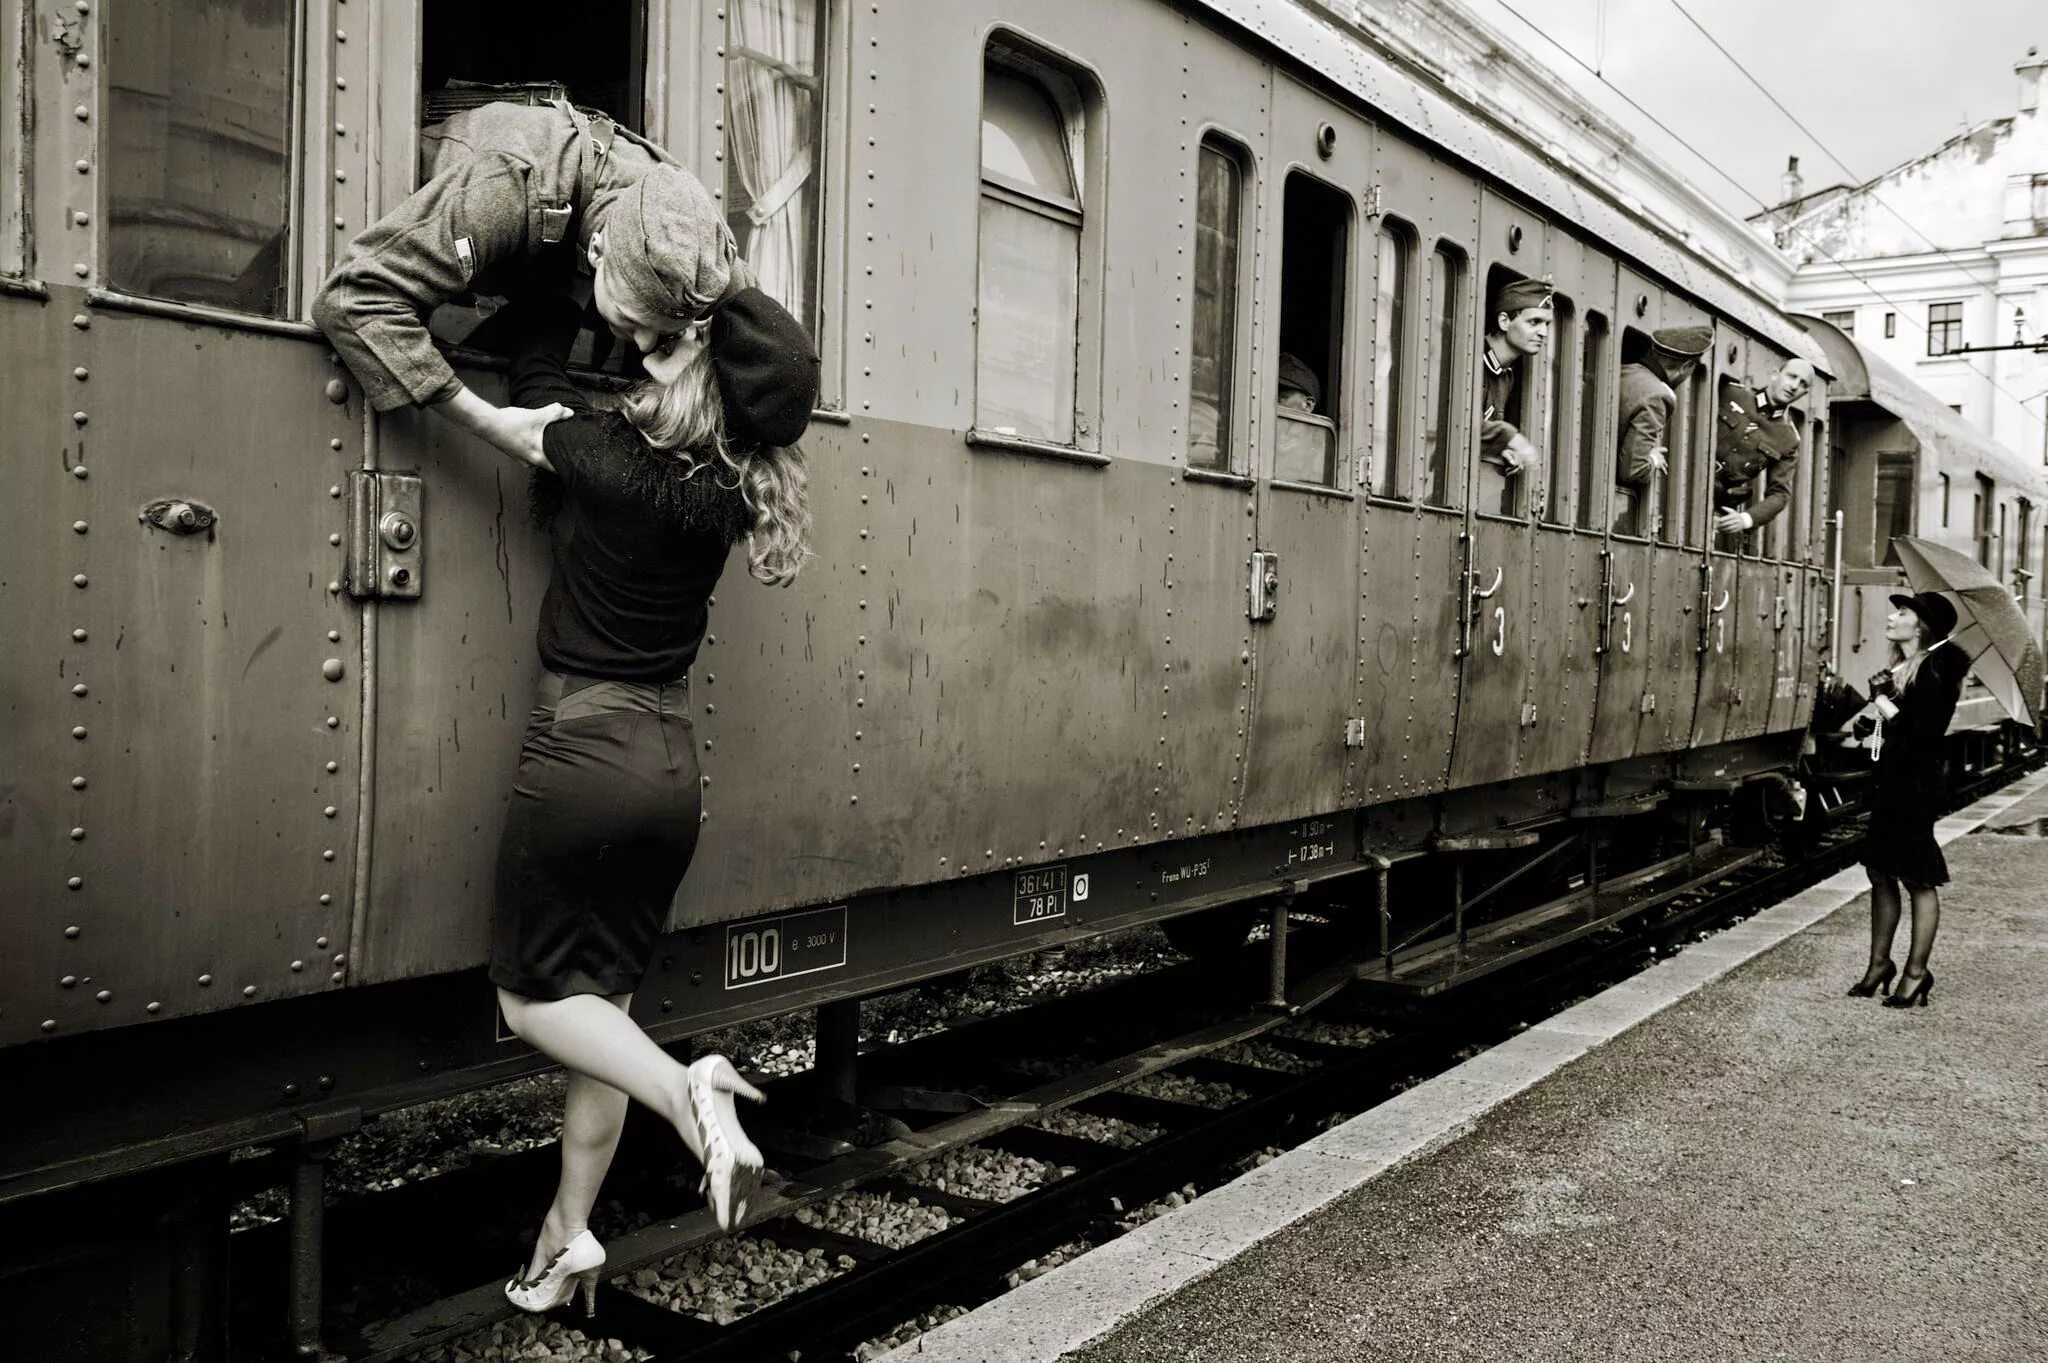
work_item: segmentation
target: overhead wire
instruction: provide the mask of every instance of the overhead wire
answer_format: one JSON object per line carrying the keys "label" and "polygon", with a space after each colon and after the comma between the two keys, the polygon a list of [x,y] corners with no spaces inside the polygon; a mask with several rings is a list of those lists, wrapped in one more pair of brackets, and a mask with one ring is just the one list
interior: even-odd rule
{"label": "overhead wire", "polygon": [[1972,279],[1988,288],[1997,289],[1997,281],[1978,274],[1968,263],[1941,246],[1873,189],[1876,181],[1857,172],[1812,131],[1678,0],[1668,0],[1673,8],[1775,108],[1858,186],[1859,191],[1876,203],[1935,252],[1960,268]]}
{"label": "overhead wire", "polygon": [[[1587,72],[1652,124],[1683,147],[1704,165],[1767,213],[1773,208],[1677,132],[1621,89],[1507,0],[1500,0],[1501,7],[1581,69]],[[1866,287],[1875,297],[1889,304],[1913,326],[1925,335],[1928,330],[1905,305],[1885,294],[1874,282],[1828,250],[1813,234],[1788,221],[1787,228],[1804,238],[1821,256]],[[2023,407],[2026,402],[1999,383],[1994,375],[1972,362],[1967,354],[1948,352],[1986,380],[1995,390]]]}

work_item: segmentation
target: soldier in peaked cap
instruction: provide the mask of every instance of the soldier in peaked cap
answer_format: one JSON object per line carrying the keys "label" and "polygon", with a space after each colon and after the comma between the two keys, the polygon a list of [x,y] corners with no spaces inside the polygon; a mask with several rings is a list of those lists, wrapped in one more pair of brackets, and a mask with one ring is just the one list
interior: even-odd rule
{"label": "soldier in peaked cap", "polygon": [[[1800,443],[1800,432],[1791,420],[1790,407],[1810,390],[1815,372],[1809,362],[1795,358],[1787,361],[1765,384],[1756,387],[1731,377],[1721,380],[1715,455],[1715,531],[1726,536],[1739,535],[1765,524],[1783,512],[1791,499],[1791,479]],[[1751,503],[1759,478],[1765,482],[1764,495]]]}
{"label": "soldier in peaked cap", "polygon": [[541,432],[567,408],[497,408],[463,386],[430,339],[425,320],[435,307],[468,293],[507,294],[550,276],[568,285],[579,274],[589,274],[595,308],[611,330],[643,351],[649,375],[665,381],[680,367],[673,338],[705,317],[735,281],[751,283],[721,211],[701,183],[658,148],[615,126],[609,119],[557,103],[536,106],[496,103],[465,111],[422,133],[426,183],[352,243],[315,300],[314,317],[364,387],[375,410],[418,404],[457,422],[516,458],[541,463]]}
{"label": "soldier in peaked cap", "polygon": [[1553,318],[1551,287],[1544,281],[1525,279],[1508,283],[1498,294],[1482,349],[1482,416],[1480,430],[1481,479],[1478,505],[1483,509],[1513,512],[1511,480],[1536,459],[1534,445],[1505,418],[1520,361],[1543,350]]}
{"label": "soldier in peaked cap", "polygon": [[1676,393],[1712,342],[1712,331],[1702,325],[1658,329],[1652,335],[1649,350],[1639,359],[1620,368],[1619,444],[1615,474],[1617,489],[1634,503],[1633,515],[1617,506],[1616,528],[1624,533],[1647,533],[1652,529],[1647,514],[1657,480],[1668,471],[1666,436],[1676,400]]}

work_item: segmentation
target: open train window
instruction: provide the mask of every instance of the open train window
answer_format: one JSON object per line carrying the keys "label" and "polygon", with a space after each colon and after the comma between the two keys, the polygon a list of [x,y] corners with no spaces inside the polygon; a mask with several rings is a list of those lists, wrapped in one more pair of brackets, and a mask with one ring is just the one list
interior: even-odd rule
{"label": "open train window", "polygon": [[557,92],[579,107],[601,111],[621,126],[639,132],[643,127],[646,27],[644,2],[584,6],[569,21],[561,4],[533,0],[425,0],[422,6],[420,83],[422,122],[437,122],[461,110],[501,99],[544,100]]}
{"label": "open train window", "polygon": [[1276,443],[1272,475],[1276,480],[1324,486],[1335,485],[1339,426],[1343,418],[1344,345],[1352,203],[1350,196],[1298,172],[1289,175],[1285,187],[1279,354],[1276,381]]}
{"label": "open train window", "polygon": [[1972,519],[1976,556],[1981,565],[1987,568],[1992,567],[1992,517],[1996,494],[1994,481],[1982,474],[1977,474]]}
{"label": "open train window", "polygon": [[1463,473],[1464,461],[1456,457],[1452,439],[1458,356],[1458,320],[1464,309],[1466,258],[1462,250],[1448,241],[1439,241],[1431,255],[1429,289],[1430,306],[1428,340],[1425,350],[1424,465],[1422,483],[1425,501],[1431,506],[1454,507],[1462,504],[1462,484],[1455,475]]}
{"label": "open train window", "polygon": [[1544,359],[1544,408],[1549,414],[1549,433],[1544,445],[1546,476],[1543,496],[1542,519],[1553,524],[1569,524],[1572,498],[1571,477],[1573,453],[1571,424],[1573,393],[1572,375],[1575,343],[1575,310],[1571,301],[1562,295],[1553,295],[1553,321]]}
{"label": "open train window", "polygon": [[1844,553],[1851,566],[1869,566],[1886,561],[1894,537],[1913,534],[1913,513],[1917,460],[1913,453],[1902,451],[1879,452],[1876,474],[1874,517],[1876,539],[1868,562],[1861,562],[1855,554]]}
{"label": "open train window", "polygon": [[2028,499],[2020,499],[2017,504],[2017,535],[2014,541],[2017,562],[2014,571],[2014,590],[2020,601],[2025,602],[2030,594],[2029,585],[2033,576],[2030,557],[2033,519],[2033,505]]}
{"label": "open train window", "polygon": [[2006,560],[2006,546],[2008,538],[2008,520],[2009,506],[2001,501],[1997,508],[1997,527],[1994,551],[1995,561],[1993,568],[1994,575],[2002,580],[2005,576]]}
{"label": "open train window", "polygon": [[730,226],[741,251],[758,276],[761,288],[816,330],[820,327],[820,279],[823,192],[824,48],[828,33],[823,0],[725,0],[727,31],[725,75],[725,202]]}
{"label": "open train window", "polygon": [[1410,484],[1407,410],[1403,394],[1410,366],[1409,302],[1412,294],[1416,237],[1412,227],[1397,218],[1383,218],[1377,238],[1376,292],[1374,316],[1374,386],[1373,390],[1372,489],[1379,495],[1392,498],[1408,497]]}
{"label": "open train window", "polygon": [[[1535,411],[1534,390],[1544,382],[1542,351],[1527,358],[1517,353],[1495,355],[1494,340],[1503,310],[1499,305],[1503,290],[1525,277],[1496,264],[1487,271],[1484,324],[1479,347],[1483,412],[1480,431],[1474,442],[1483,452],[1490,423],[1505,422],[1537,448],[1542,432],[1531,429],[1530,415]],[[1526,500],[1525,488],[1537,476],[1533,467],[1511,477],[1483,457],[1477,462],[1473,485],[1474,508],[1488,515],[1519,516]],[[1504,373],[1509,386],[1505,400],[1499,411],[1492,410],[1493,375]],[[1545,337],[1546,346],[1555,338]]]}
{"label": "open train window", "polygon": [[[1633,481],[1618,452],[1612,480],[1615,500],[1612,526],[1615,534],[1648,539],[1657,533],[1664,513],[1664,502],[1671,474],[1653,475],[1640,482]],[[1636,327],[1623,327],[1620,345],[1620,361],[1623,366],[1639,364],[1649,352],[1651,343],[1648,334]],[[1668,463],[1675,433],[1668,424],[1664,446]],[[1627,431],[1617,431],[1617,441],[1626,440]],[[1675,403],[1673,415],[1675,421],[1677,407]]]}
{"label": "open train window", "polygon": [[1247,155],[1238,145],[1211,134],[1201,139],[1197,169],[1197,199],[1187,456],[1190,467],[1243,472],[1234,447],[1242,231]]}
{"label": "open train window", "polygon": [[991,43],[985,63],[982,112],[975,413],[975,433],[1069,446],[1075,444],[1084,218],[1084,113],[1079,86],[1065,74],[1002,43]]}
{"label": "open train window", "polygon": [[1598,531],[1605,523],[1605,499],[1598,494],[1606,484],[1601,476],[1600,415],[1612,401],[1603,404],[1610,330],[1605,315],[1591,311],[1586,314],[1579,375],[1580,417],[1578,435],[1578,467],[1575,523],[1581,529]]}
{"label": "open train window", "polygon": [[265,316],[285,315],[292,264],[288,214],[292,183],[295,4],[288,0],[137,0],[108,8],[103,19],[107,90],[102,159],[107,198],[104,279],[117,291]]}

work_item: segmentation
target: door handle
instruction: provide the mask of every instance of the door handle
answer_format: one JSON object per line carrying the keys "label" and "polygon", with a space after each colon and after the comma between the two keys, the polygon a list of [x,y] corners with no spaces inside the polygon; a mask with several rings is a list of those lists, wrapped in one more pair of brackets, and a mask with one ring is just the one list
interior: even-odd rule
{"label": "door handle", "polygon": [[1491,598],[1500,589],[1504,576],[1504,567],[1497,565],[1495,578],[1490,586],[1483,591],[1473,587],[1473,595],[1475,599],[1483,600]]}
{"label": "door handle", "polygon": [[1710,607],[1711,612],[1717,614],[1725,610],[1730,600],[1730,592],[1726,589],[1724,589],[1721,600]]}

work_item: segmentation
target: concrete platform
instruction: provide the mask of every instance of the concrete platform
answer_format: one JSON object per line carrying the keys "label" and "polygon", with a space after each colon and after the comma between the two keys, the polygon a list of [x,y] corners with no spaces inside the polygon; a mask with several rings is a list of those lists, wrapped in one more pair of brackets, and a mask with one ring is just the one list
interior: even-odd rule
{"label": "concrete platform", "polygon": [[1867,954],[1867,882],[1859,869],[1835,877],[1329,1132],[1227,1186],[885,1356],[896,1363],[1202,1360],[1622,1360],[1827,1363],[1930,1358],[2009,1363],[2048,1359],[2048,842],[1972,831],[2048,817],[2048,774],[2036,774],[1941,825],[1951,866],[1932,1006],[1903,1012],[1842,996]]}

